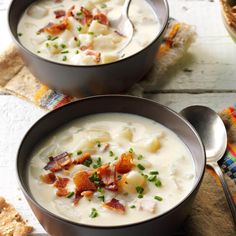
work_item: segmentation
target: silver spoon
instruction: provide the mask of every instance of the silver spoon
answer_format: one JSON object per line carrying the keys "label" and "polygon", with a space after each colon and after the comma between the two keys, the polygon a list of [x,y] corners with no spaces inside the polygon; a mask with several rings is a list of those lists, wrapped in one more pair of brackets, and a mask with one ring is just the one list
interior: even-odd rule
{"label": "silver spoon", "polygon": [[196,105],[197,106],[191,106],[183,109],[180,114],[188,120],[194,127],[200,136],[205,147],[206,154],[207,160],[207,165],[211,166],[219,176],[227,201],[233,217],[234,223],[236,226],[236,206],[233,199],[223,175],[223,174],[219,166],[217,161],[221,159],[225,152],[227,145],[227,135],[225,127],[223,122],[216,112],[209,108],[208,107]]}
{"label": "silver spoon", "polygon": [[130,42],[132,39],[134,30],[133,25],[128,15],[129,8],[131,1],[132,0],[125,0],[124,4],[122,8],[121,14],[117,19],[111,20],[110,21],[110,26],[115,29],[116,29],[117,33],[122,35],[126,37],[127,38],[125,43],[123,44],[121,49],[118,50],[120,51],[126,47]]}

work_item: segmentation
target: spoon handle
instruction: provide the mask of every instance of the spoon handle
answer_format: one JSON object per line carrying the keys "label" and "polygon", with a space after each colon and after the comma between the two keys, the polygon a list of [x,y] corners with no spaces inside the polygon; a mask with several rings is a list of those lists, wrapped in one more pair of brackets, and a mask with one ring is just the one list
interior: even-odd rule
{"label": "spoon handle", "polygon": [[209,165],[213,168],[219,177],[225,194],[230,210],[232,215],[235,226],[236,226],[236,206],[232,196],[230,192],[227,184],[224,177],[222,172],[220,168],[217,163],[206,163]]}

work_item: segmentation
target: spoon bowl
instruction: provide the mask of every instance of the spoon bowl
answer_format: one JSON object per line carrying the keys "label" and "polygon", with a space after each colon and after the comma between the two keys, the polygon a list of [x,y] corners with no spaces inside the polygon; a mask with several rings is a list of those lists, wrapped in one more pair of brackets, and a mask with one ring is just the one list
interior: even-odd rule
{"label": "spoon bowl", "polygon": [[196,105],[197,106],[191,106],[184,109],[179,113],[184,117],[191,123],[198,133],[204,145],[206,154],[207,161],[207,165],[211,166],[215,171],[219,177],[227,200],[233,219],[235,225],[236,227],[236,207],[234,201],[230,192],[227,184],[224,178],[224,176],[218,164],[218,162],[224,154],[227,146],[227,135],[225,127],[223,122],[217,113],[208,107]]}

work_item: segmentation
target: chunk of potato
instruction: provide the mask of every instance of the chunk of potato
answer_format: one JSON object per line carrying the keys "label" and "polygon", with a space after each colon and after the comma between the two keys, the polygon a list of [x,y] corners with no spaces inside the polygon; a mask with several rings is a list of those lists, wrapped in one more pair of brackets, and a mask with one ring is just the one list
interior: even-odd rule
{"label": "chunk of potato", "polygon": [[138,141],[136,144],[137,145],[143,148],[147,151],[154,153],[155,152],[159,149],[160,149],[161,143],[160,145],[160,140],[156,137],[151,137],[153,138],[149,138]]}
{"label": "chunk of potato", "polygon": [[136,171],[132,170],[127,174],[123,175],[122,179],[121,180],[121,189],[125,192],[132,193],[136,193],[136,187],[138,186],[143,187],[145,184],[145,179],[141,174]]}
{"label": "chunk of potato", "polygon": [[119,60],[119,56],[116,54],[102,54],[101,57],[102,63],[109,63]]}
{"label": "chunk of potato", "polygon": [[119,134],[119,137],[126,139],[130,141],[132,141],[133,136],[133,132],[132,131],[129,127],[126,127],[122,129]]}
{"label": "chunk of potato", "polygon": [[88,31],[88,32],[92,32],[96,35],[104,35],[108,33],[108,26],[103,24],[100,24],[97,20],[93,20],[90,25]]}
{"label": "chunk of potato", "polygon": [[27,11],[27,15],[31,17],[36,19],[40,19],[48,15],[48,11],[49,12],[47,8],[34,4],[33,5],[29,7]]}

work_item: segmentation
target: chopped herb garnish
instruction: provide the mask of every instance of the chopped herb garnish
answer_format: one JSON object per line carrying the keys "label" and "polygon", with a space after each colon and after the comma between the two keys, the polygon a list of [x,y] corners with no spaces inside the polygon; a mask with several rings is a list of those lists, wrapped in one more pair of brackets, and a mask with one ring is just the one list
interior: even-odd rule
{"label": "chopped herb garnish", "polygon": [[121,180],[122,176],[120,175],[118,175],[117,178],[119,180]]}
{"label": "chopped herb garnish", "polygon": [[78,16],[82,15],[82,12],[77,12],[76,15]]}
{"label": "chopped herb garnish", "polygon": [[124,58],[125,56],[125,54],[123,54],[122,53],[121,58]]}
{"label": "chopped herb garnish", "polygon": [[66,54],[70,52],[68,51],[67,49],[66,51],[62,51],[61,54]]}
{"label": "chopped herb garnish", "polygon": [[117,155],[114,159],[114,160],[118,160],[118,156]]}
{"label": "chopped herb garnish", "polygon": [[144,195],[140,194],[139,193],[138,198],[143,198],[143,196]]}
{"label": "chopped herb garnish", "polygon": [[40,35],[41,33],[42,32],[38,31],[37,30],[36,35]]}
{"label": "chopped herb garnish", "polygon": [[49,48],[50,47],[49,43],[46,43],[46,47]]}
{"label": "chopped herb garnish", "polygon": [[51,40],[52,36],[50,35],[48,35],[47,39],[50,40]]}
{"label": "chopped herb garnish", "polygon": [[147,179],[148,179],[148,175],[144,174],[145,173],[140,172],[141,175]]}
{"label": "chopped herb garnish", "polygon": [[104,193],[104,189],[100,187],[98,187],[97,190],[98,192],[103,193]]}
{"label": "chopped herb garnish", "polygon": [[133,209],[137,207],[135,205],[131,205],[130,208]]}
{"label": "chopped herb garnish", "polygon": [[21,33],[16,34],[20,37],[24,34]]}
{"label": "chopped herb garnish", "polygon": [[144,171],[142,170],[145,170],[145,167],[143,165],[139,164],[137,166],[140,170]]}
{"label": "chopped herb garnish", "polygon": [[77,153],[77,155],[81,155],[82,154],[82,150],[78,150]]}
{"label": "chopped herb garnish", "polygon": [[160,173],[157,171],[150,171],[149,174],[152,175],[158,175]]}
{"label": "chopped herb garnish", "polygon": [[82,29],[82,27],[80,25],[78,28],[77,26],[77,31],[79,31],[79,33]]}
{"label": "chopped herb garnish", "polygon": [[148,181],[153,182],[156,180],[156,175],[152,175],[148,177]]}
{"label": "chopped herb garnish", "polygon": [[101,183],[100,179],[96,171],[95,173],[91,174],[93,175],[89,177],[90,181],[96,184],[96,185],[100,185]]}
{"label": "chopped herb garnish", "polygon": [[54,37],[50,35],[48,35],[47,39],[53,41],[59,38],[57,37],[59,36]]}
{"label": "chopped herb garnish", "polygon": [[133,148],[130,148],[129,151],[129,153],[133,153],[134,152]]}
{"label": "chopped herb garnish", "polygon": [[140,186],[137,186],[136,189],[137,193],[142,194],[144,190],[144,188]]}
{"label": "chopped herb garnish", "polygon": [[66,197],[67,198],[71,198],[74,194],[74,192],[70,192]]}
{"label": "chopped herb garnish", "polygon": [[162,184],[160,180],[161,179],[156,179],[155,182],[155,186],[157,187],[161,187],[162,185]]}
{"label": "chopped herb garnish", "polygon": [[96,164],[93,165],[93,168],[97,168],[101,167],[102,164],[101,157],[97,157],[99,158],[96,160]]}
{"label": "chopped herb garnish", "polygon": [[139,154],[141,155],[138,155],[137,159],[140,160],[144,159],[143,158],[143,155]]}
{"label": "chopped herb garnish", "polygon": [[104,203],[105,199],[105,196],[103,195],[99,196],[98,195],[98,199],[102,200]]}
{"label": "chopped herb garnish", "polygon": [[57,36],[51,39],[53,41],[59,38]]}
{"label": "chopped herb garnish", "polygon": [[67,59],[67,57],[65,55],[62,60],[62,61],[66,61]]}
{"label": "chopped herb garnish", "polygon": [[107,7],[108,6],[104,3],[102,3],[101,5],[101,9],[102,7],[103,9]]}
{"label": "chopped herb garnish", "polygon": [[92,210],[89,216],[92,218],[96,218],[98,215],[98,213],[96,209],[94,208],[92,208]]}
{"label": "chopped herb garnish", "polygon": [[88,167],[90,167],[90,166],[92,163],[93,162],[91,158],[89,158],[83,162],[83,166],[84,165]]}
{"label": "chopped herb garnish", "polygon": [[99,147],[101,147],[101,142],[99,141],[97,141],[97,147],[101,148]]}
{"label": "chopped herb garnish", "polygon": [[110,149],[109,154],[111,157],[114,156],[113,150],[112,152]]}
{"label": "chopped herb garnish", "polygon": [[60,48],[64,48],[62,49],[66,48],[66,45],[64,44],[59,45],[62,47]]}
{"label": "chopped herb garnish", "polygon": [[53,47],[57,49],[58,49],[58,45],[56,44],[54,44]]}
{"label": "chopped herb garnish", "polygon": [[94,32],[88,32],[88,34],[93,35],[94,35]]}
{"label": "chopped herb garnish", "polygon": [[163,198],[159,196],[155,196],[154,199],[160,201],[164,200],[163,199]]}
{"label": "chopped herb garnish", "polygon": [[79,54],[79,50],[75,50],[77,51],[74,53]]}
{"label": "chopped herb garnish", "polygon": [[37,51],[37,53],[41,53],[41,51]]}

